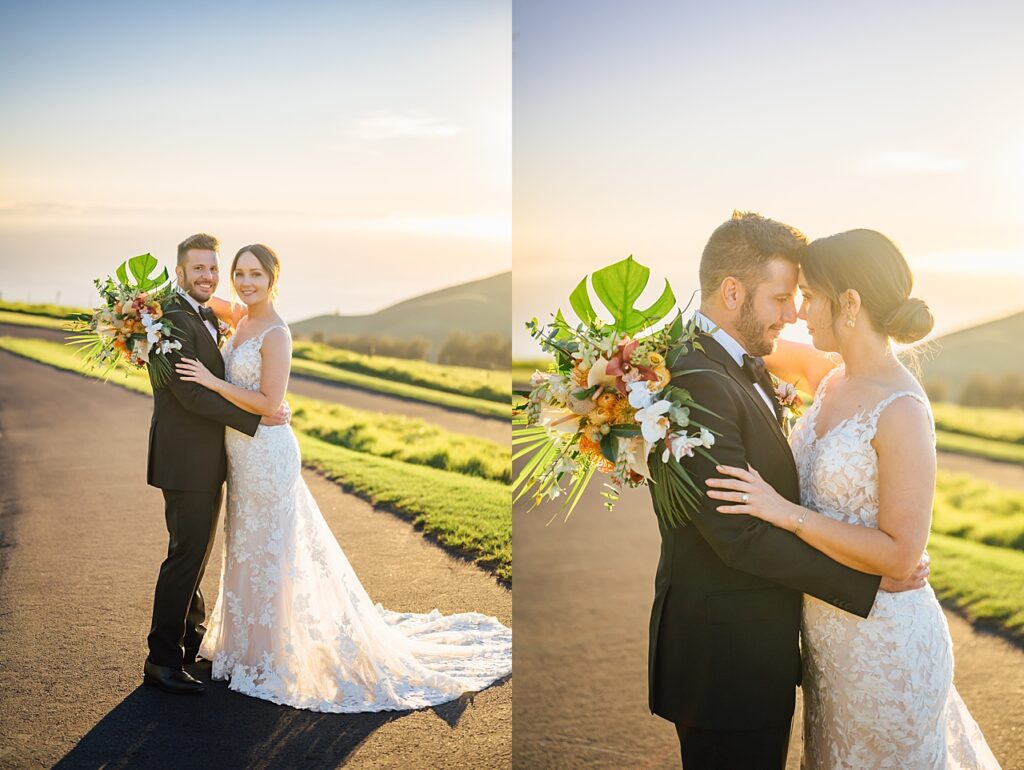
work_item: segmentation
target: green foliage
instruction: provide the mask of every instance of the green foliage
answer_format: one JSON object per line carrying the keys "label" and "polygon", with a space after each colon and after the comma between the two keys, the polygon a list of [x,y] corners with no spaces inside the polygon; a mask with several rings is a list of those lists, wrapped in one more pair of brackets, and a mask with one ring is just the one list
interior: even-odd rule
{"label": "green foliage", "polygon": [[[157,276],[150,276],[159,265],[158,260],[150,254],[146,253],[129,259],[119,265],[115,272],[118,279],[122,285],[131,286],[140,292],[150,292],[164,288],[169,282],[169,275],[166,267]],[[129,272],[133,280],[129,281]],[[108,279],[107,284],[113,283]]]}
{"label": "green foliage", "polygon": [[290,394],[288,400],[293,412],[292,426],[296,429],[332,444],[365,453],[506,483],[511,481],[511,453],[509,448],[487,440],[448,431],[419,419],[397,415],[378,414]]}
{"label": "green foliage", "polygon": [[[643,310],[633,307],[648,284],[650,270],[630,257],[596,271],[590,276],[595,294],[612,316],[612,325],[624,335],[632,335],[645,328],[653,326],[671,311],[675,305],[675,298],[667,279],[660,297],[649,307]],[[570,295],[570,303],[579,318],[589,326],[593,326],[597,316],[589,295],[586,275]]]}
{"label": "green foliage", "polygon": [[428,389],[506,404],[511,390],[511,377],[508,370],[500,371],[445,365],[380,356],[371,356],[314,343],[296,341],[293,351],[295,357],[326,364],[337,369]]}
{"label": "green foliage", "polygon": [[1024,409],[1010,409],[970,407],[949,403],[933,402],[932,407],[937,429],[951,433],[955,433],[1003,442],[1024,444]]}

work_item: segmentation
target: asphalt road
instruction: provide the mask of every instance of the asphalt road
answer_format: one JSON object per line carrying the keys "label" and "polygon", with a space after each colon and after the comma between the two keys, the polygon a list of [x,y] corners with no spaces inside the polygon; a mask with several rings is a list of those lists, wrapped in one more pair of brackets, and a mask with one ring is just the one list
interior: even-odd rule
{"label": "asphalt road", "polygon": [[[660,544],[655,518],[646,490],[627,490],[613,512],[606,511],[596,482],[565,524],[560,514],[548,525],[558,506],[526,512],[526,505],[514,509],[515,591],[514,619],[517,631],[513,654],[518,689],[513,712],[513,767],[522,770],[561,769],[679,768],[678,744],[672,724],[649,714],[647,702],[647,662],[648,624]],[[947,611],[956,654],[955,683],[1004,768],[1024,768],[1024,651],[995,636],[977,632],[961,618]],[[799,768],[800,738],[798,705],[790,751],[789,770]]]}
{"label": "asphalt road", "polygon": [[[146,397],[0,352],[0,768],[322,768],[508,768],[511,764],[512,680],[430,710],[358,715],[332,715],[301,711],[233,693],[218,681],[199,697],[174,696],[140,686],[154,582],[167,543],[161,493],[145,484],[145,453],[151,405]],[[328,521],[372,597],[395,610],[483,611],[510,624],[512,595],[490,575],[430,544],[404,520],[371,506],[309,471],[304,474]],[[203,587],[208,596],[216,596],[221,547],[218,541]]]}
{"label": "asphalt road", "polygon": [[[309,377],[293,375],[289,383],[289,391],[299,395],[345,405],[354,408],[389,414],[398,414],[419,418],[448,430],[491,440],[504,446],[509,444],[511,439],[511,419],[491,418],[424,402],[399,397]],[[64,342],[66,334],[59,330],[0,323],[0,336],[7,336]]]}

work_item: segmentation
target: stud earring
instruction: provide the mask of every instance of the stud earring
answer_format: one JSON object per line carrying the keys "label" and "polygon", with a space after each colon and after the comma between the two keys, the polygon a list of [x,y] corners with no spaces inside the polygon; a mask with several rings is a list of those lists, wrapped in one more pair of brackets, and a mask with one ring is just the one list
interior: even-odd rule
{"label": "stud earring", "polygon": [[854,328],[856,323],[856,318],[852,315],[848,315],[847,322],[846,320],[846,325],[851,328]]}

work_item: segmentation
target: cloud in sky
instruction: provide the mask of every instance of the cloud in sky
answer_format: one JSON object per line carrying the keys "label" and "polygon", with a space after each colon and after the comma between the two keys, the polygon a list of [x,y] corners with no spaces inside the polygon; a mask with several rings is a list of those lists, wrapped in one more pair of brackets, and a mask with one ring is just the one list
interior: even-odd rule
{"label": "cloud in sky", "polygon": [[926,174],[948,174],[959,173],[967,168],[966,160],[945,152],[915,149],[897,149],[871,152],[861,157],[858,163],[858,171],[862,176],[877,177]]}
{"label": "cloud in sky", "polygon": [[376,113],[357,120],[351,132],[355,138],[368,141],[374,141],[398,138],[428,138],[432,139],[452,137],[462,132],[462,126],[446,118],[420,114]]}

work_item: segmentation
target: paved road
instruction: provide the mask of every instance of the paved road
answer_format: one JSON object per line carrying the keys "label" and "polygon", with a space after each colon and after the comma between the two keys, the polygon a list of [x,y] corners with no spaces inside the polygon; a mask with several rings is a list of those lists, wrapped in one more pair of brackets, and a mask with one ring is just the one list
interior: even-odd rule
{"label": "paved road", "polygon": [[[511,419],[490,418],[419,401],[399,397],[302,376],[291,377],[289,390],[296,394],[365,410],[390,414],[398,414],[419,418],[448,430],[491,440],[505,446],[511,441]],[[59,330],[0,323],[0,336],[8,336],[56,341],[64,341],[65,333]]]}
{"label": "paved road", "polygon": [[[300,711],[232,693],[221,682],[196,699],[171,696],[140,685],[154,581],[166,542],[160,492],[145,485],[145,449],[151,409],[148,398],[0,352],[0,767],[5,768],[281,768],[509,768],[511,761],[512,680],[440,707],[413,712],[336,716]],[[328,521],[372,597],[396,610],[482,611],[511,623],[511,593],[486,573],[430,544],[405,521],[375,509],[313,473],[304,474]],[[208,596],[216,595],[221,546],[218,542],[204,586]]]}
{"label": "paved road", "polygon": [[[551,768],[679,768],[678,745],[672,725],[648,713],[646,670],[649,616],[660,541],[646,490],[629,490],[612,513],[604,509],[595,483],[565,525],[560,518],[547,525],[553,511],[514,509],[514,541],[516,572],[514,616],[517,631],[514,649],[517,689],[513,715],[514,768],[528,770]],[[1005,768],[1024,768],[1024,652],[997,637],[979,633],[957,616],[947,613],[957,655],[956,685]],[[790,770],[799,768],[799,729],[791,740]]]}

